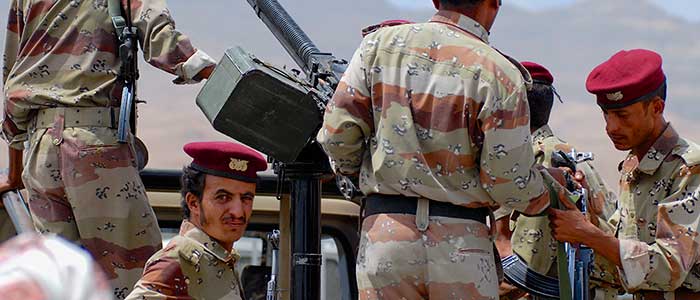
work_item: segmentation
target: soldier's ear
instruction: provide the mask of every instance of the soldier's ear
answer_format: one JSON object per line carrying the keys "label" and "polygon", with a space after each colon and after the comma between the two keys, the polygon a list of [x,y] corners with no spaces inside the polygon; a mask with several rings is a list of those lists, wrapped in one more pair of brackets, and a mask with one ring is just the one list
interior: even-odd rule
{"label": "soldier's ear", "polygon": [[653,99],[651,104],[654,114],[658,115],[662,115],[665,109],[665,102],[662,98],[657,96],[655,99]]}
{"label": "soldier's ear", "polygon": [[185,197],[186,204],[189,209],[191,214],[198,213],[199,213],[199,209],[201,204],[199,197],[190,192],[188,192]]}

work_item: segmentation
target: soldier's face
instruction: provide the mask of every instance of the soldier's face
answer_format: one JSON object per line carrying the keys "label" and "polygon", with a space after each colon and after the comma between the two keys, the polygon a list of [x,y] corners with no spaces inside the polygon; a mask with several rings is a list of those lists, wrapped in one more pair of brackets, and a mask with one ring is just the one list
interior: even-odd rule
{"label": "soldier's face", "polygon": [[616,149],[624,151],[631,150],[647,143],[650,138],[654,139],[657,137],[650,137],[654,129],[656,118],[653,110],[648,102],[639,102],[622,108],[603,110],[604,117],[606,122],[606,132],[613,143]]}
{"label": "soldier's face", "polygon": [[235,241],[239,240],[244,233],[253,210],[253,201],[255,194],[256,184],[206,174],[205,185],[201,201],[197,207],[193,207],[188,200],[191,212],[191,220],[210,236],[218,241],[229,250]]}

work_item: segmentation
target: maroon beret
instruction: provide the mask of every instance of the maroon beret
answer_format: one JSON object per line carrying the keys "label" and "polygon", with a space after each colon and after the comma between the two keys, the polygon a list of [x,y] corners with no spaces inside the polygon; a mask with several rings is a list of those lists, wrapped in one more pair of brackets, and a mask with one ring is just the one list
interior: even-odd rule
{"label": "maroon beret", "polygon": [[589,92],[597,96],[597,102],[600,107],[606,109],[621,108],[647,99],[665,84],[666,78],[662,69],[662,59],[660,55],[652,51],[641,49],[626,51],[620,51],[594,69],[587,78],[586,87]]}
{"label": "maroon beret", "polygon": [[528,71],[531,75],[532,79],[537,83],[547,84],[548,85],[552,85],[554,81],[553,75],[543,66],[539,64],[532,62],[525,61],[521,63]]}
{"label": "maroon beret", "polygon": [[267,161],[263,156],[254,150],[244,145],[230,142],[194,142],[184,145],[183,150],[194,159],[190,166],[195,169],[208,174],[248,182],[257,182],[257,172],[267,170]]}
{"label": "maroon beret", "polygon": [[433,3],[436,9],[439,9],[440,1],[441,0],[433,0]]}

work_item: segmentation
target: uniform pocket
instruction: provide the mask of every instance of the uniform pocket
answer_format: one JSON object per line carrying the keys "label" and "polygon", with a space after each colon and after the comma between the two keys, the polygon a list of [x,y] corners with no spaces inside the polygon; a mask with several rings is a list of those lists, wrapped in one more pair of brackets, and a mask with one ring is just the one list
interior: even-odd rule
{"label": "uniform pocket", "polygon": [[63,140],[60,146],[60,157],[64,181],[67,186],[72,186],[81,185],[87,182],[95,180],[99,177],[100,170],[120,168],[135,168],[136,164],[134,152],[130,144],[119,144],[116,135],[116,130],[110,128],[98,127],[65,128],[63,135]]}

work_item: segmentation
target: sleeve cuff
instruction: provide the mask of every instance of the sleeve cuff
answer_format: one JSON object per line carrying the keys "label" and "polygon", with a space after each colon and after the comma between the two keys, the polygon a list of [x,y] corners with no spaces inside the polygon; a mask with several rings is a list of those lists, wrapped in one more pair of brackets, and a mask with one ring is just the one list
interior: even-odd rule
{"label": "sleeve cuff", "polygon": [[627,291],[633,291],[639,289],[645,281],[651,269],[648,246],[645,242],[635,240],[621,239],[619,241],[620,255],[622,266],[617,268],[620,273],[621,283]]}
{"label": "sleeve cuff", "polygon": [[498,220],[504,217],[509,217],[513,211],[513,209],[504,206],[500,206],[495,212],[494,210],[494,217],[497,221]]}
{"label": "sleeve cuff", "polygon": [[193,79],[199,72],[206,68],[211,66],[216,65],[216,61],[203,51],[197,50],[186,62],[180,65],[176,68],[175,73],[179,77],[173,81],[178,84],[193,84],[199,81]]}
{"label": "sleeve cuff", "polygon": [[19,150],[24,150],[25,148],[25,142],[28,138],[28,134],[26,132],[12,136],[9,136],[6,132],[2,132],[2,137],[8,144],[8,146],[14,149]]}

